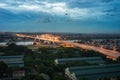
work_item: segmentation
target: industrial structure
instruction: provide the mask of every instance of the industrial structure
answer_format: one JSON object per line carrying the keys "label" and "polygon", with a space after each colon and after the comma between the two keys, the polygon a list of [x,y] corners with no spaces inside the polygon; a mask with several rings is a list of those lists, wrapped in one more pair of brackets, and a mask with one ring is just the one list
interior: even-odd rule
{"label": "industrial structure", "polygon": [[84,57],[80,58],[70,58],[56,59],[55,62],[57,64],[65,64],[70,63],[68,64],[76,62],[79,64],[80,62],[81,64],[85,62],[89,64],[104,64],[106,62],[100,57]]}
{"label": "industrial structure", "polygon": [[109,64],[107,65],[100,65],[86,66],[74,67],[70,67],[65,69],[65,74],[68,79],[69,80],[80,80],[85,79],[86,80],[86,79],[90,80],[88,79],[93,80],[104,80],[106,78],[112,80],[120,80],[120,64]]}
{"label": "industrial structure", "polygon": [[24,67],[24,60],[23,62],[24,55],[18,55],[14,56],[0,56],[0,61],[2,61],[8,65],[8,67],[16,66],[23,67]]}

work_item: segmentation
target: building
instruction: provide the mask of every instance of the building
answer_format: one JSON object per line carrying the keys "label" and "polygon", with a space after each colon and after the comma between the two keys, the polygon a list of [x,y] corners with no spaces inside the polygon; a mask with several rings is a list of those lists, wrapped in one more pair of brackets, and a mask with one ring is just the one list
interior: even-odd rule
{"label": "building", "polygon": [[78,80],[86,79],[90,80],[88,79],[93,80],[105,80],[103,79],[107,78],[111,80],[120,80],[120,64],[110,64],[106,65],[100,65],[88,66],[74,67],[70,67],[65,69],[65,74],[68,79],[69,80]]}
{"label": "building", "polygon": [[16,70],[18,71],[14,71],[12,74],[13,77],[24,77],[25,75],[25,71],[23,70]]}
{"label": "building", "polygon": [[55,62],[57,64],[64,64],[76,62],[82,63],[85,62],[91,64],[104,64],[106,62],[100,57],[83,57],[81,58],[70,58],[56,59]]}
{"label": "building", "polygon": [[2,61],[8,65],[8,67],[15,66],[24,67],[24,60],[23,62],[24,55],[17,55],[15,56],[0,56],[0,61]]}

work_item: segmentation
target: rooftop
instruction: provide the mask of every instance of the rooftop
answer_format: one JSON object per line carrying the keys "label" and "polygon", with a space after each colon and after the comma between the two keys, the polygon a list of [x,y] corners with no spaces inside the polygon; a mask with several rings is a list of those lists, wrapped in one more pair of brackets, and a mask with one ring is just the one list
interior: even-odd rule
{"label": "rooftop", "polygon": [[101,65],[97,66],[99,65],[95,66],[97,65],[93,66],[86,66],[82,67],[84,66],[80,67],[72,67],[68,68],[68,69],[72,75],[74,73],[77,79],[79,80],[81,78],[93,78],[91,79],[105,78],[116,77],[120,76],[120,64],[110,64],[108,65]]}
{"label": "rooftop", "polygon": [[73,62],[75,62],[78,61],[76,62],[80,61],[80,62],[84,61],[88,63],[104,63],[105,61],[100,57],[83,57],[81,58],[69,58],[57,59],[54,61],[58,64],[63,64]]}

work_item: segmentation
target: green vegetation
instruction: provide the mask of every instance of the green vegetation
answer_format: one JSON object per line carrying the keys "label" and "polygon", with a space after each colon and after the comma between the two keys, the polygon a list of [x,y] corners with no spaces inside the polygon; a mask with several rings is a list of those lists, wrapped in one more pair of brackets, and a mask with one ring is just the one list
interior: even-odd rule
{"label": "green vegetation", "polygon": [[0,61],[0,78],[7,76],[5,75],[4,75],[7,71],[8,66],[6,65],[8,64],[3,63],[5,62]]}
{"label": "green vegetation", "polygon": [[[60,58],[64,58],[81,57],[92,57],[99,56],[104,57],[102,58],[106,60],[105,56],[97,52],[91,50],[87,50],[76,48],[69,48],[59,47],[55,48],[47,47],[41,47],[34,51],[31,50],[24,46],[18,46],[14,44],[10,44],[9,46],[5,47],[0,47],[0,52],[4,52],[5,54],[3,55],[19,55],[24,54],[24,64],[25,64],[24,68],[26,72],[26,76],[21,79],[24,80],[66,80],[65,76],[64,75],[64,69],[69,66],[78,66],[76,65],[77,61],[76,63],[61,65],[56,65],[54,62],[55,59]],[[16,67],[8,69],[12,71],[19,69],[19,67],[16,66]],[[89,65],[89,64],[85,62],[82,64],[77,64],[80,65]],[[4,68],[2,67],[0,66],[0,69]],[[0,64],[4,64],[3,63],[0,63]],[[109,61],[111,61],[110,59]],[[6,65],[2,65],[4,66]],[[3,67],[5,68],[7,67]],[[49,79],[46,79],[47,78]]]}
{"label": "green vegetation", "polygon": [[[35,74],[39,74],[43,73],[47,75],[49,75],[50,79],[53,80],[66,80],[64,76],[64,69],[68,66],[76,66],[76,63],[70,64],[60,65],[56,65],[54,62],[55,59],[60,58],[65,58],[80,57],[84,57],[99,56],[104,56],[102,55],[97,52],[96,52],[89,50],[85,50],[77,48],[68,48],[60,47],[56,48],[46,47],[41,47],[36,51],[31,53],[25,54],[25,59],[24,57],[25,64],[25,68],[28,74],[32,73]],[[88,63],[83,63],[85,64],[79,64],[81,65],[85,65],[87,64],[88,66]]]}
{"label": "green vegetation", "polygon": [[13,43],[8,46],[6,47],[0,47],[0,52],[4,52],[4,55],[8,55],[6,56],[11,55],[24,55],[26,53],[31,53],[33,51],[24,46],[17,46],[17,45]]}

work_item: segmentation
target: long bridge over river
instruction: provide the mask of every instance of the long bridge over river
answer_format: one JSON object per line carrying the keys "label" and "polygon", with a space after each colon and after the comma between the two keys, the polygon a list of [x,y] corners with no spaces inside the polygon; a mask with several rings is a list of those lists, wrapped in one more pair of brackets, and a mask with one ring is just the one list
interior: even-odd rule
{"label": "long bridge over river", "polygon": [[69,44],[73,45],[73,46],[85,49],[92,50],[99,52],[102,54],[106,55],[107,58],[112,58],[110,59],[117,60],[120,56],[120,52],[115,51],[102,48],[88,45],[84,44],[75,43],[66,41],[61,39],[59,36],[55,36],[51,34],[43,34],[39,36],[31,36],[20,34],[16,34],[16,36],[21,37],[25,38],[23,37],[29,38],[33,38],[31,39],[38,40],[49,41],[54,43],[58,43]]}

